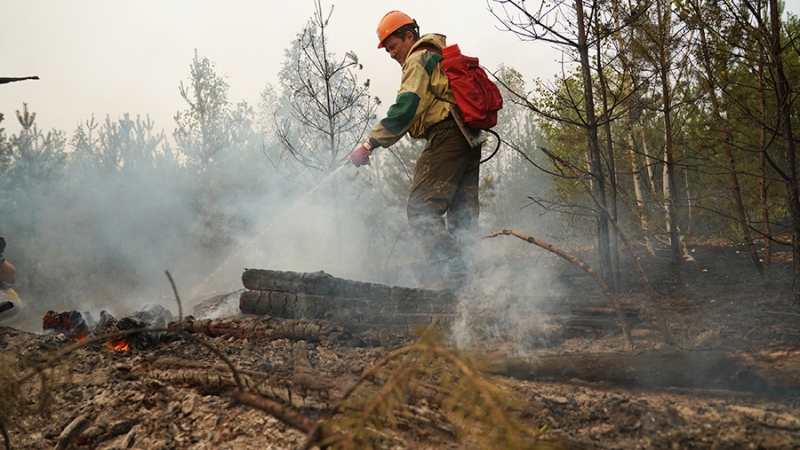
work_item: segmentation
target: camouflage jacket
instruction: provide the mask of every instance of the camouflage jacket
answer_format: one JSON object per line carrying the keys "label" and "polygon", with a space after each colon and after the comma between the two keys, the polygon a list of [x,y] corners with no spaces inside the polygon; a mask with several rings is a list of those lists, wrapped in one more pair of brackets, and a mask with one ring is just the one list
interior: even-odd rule
{"label": "camouflage jacket", "polygon": [[445,119],[450,113],[451,104],[455,102],[448,80],[441,66],[441,54],[428,49],[415,50],[419,47],[433,46],[440,49],[447,45],[445,35],[435,34],[425,34],[411,48],[402,68],[402,81],[395,102],[388,110],[386,117],[370,130],[370,140],[384,147],[390,147],[407,133],[416,138],[423,138],[427,128]]}

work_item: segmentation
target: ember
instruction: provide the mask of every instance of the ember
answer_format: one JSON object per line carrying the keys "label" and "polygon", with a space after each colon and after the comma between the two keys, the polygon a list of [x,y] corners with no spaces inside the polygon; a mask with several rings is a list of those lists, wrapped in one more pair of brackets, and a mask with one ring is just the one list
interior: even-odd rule
{"label": "ember", "polygon": [[43,317],[42,325],[45,332],[49,332],[57,334],[62,333],[68,338],[79,341],[83,341],[89,333],[88,327],[81,314],[76,311],[70,311],[58,313],[51,310],[46,313]]}
{"label": "ember", "polygon": [[105,343],[105,347],[111,349],[111,350],[129,352],[130,350],[130,346],[128,341],[124,339],[116,339],[112,338],[107,342]]}

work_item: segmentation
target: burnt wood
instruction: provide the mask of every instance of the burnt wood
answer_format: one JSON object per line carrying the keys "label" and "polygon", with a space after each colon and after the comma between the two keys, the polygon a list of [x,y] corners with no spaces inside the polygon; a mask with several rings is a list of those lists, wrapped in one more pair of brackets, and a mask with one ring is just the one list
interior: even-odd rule
{"label": "burnt wood", "polygon": [[294,319],[327,319],[357,333],[370,330],[385,329],[396,331],[413,331],[436,320],[443,324],[453,323],[457,298],[450,290],[432,290],[393,286],[342,279],[323,272],[304,273],[255,269],[246,269],[242,276],[243,285],[247,290],[240,295],[240,309],[244,314],[265,315]]}
{"label": "burnt wood", "polygon": [[230,336],[242,339],[265,339],[270,340],[281,339],[304,340],[313,342],[328,341],[353,341],[353,336],[349,331],[338,325],[326,320],[292,319],[281,319],[270,317],[227,318],[197,320],[192,316],[185,316],[181,322],[172,322],[167,326],[171,329],[185,331],[191,333],[200,333],[212,336]]}
{"label": "burnt wood", "polygon": [[494,373],[525,380],[560,381],[575,379],[592,382],[610,382],[621,385],[651,389],[670,387],[709,389],[723,389],[781,395],[800,395],[800,349],[779,349],[747,351],[722,349],[681,349],[665,351],[654,350],[635,353],[587,353],[540,355],[534,360],[510,359],[494,364]]}

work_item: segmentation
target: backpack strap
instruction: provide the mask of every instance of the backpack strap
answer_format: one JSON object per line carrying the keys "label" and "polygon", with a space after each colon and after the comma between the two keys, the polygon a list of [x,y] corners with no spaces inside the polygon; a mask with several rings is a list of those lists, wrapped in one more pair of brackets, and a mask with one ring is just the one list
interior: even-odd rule
{"label": "backpack strap", "polygon": [[424,42],[417,46],[412,53],[422,50],[430,50],[441,55],[442,53],[441,49],[429,43],[424,43]]}

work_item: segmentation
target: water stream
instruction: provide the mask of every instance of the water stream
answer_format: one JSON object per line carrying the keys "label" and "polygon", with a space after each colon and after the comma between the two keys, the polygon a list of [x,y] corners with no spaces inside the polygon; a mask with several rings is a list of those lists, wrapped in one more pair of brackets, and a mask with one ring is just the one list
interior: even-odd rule
{"label": "water stream", "polygon": [[[311,189],[295,200],[282,212],[271,220],[259,233],[242,244],[241,247],[248,248],[261,239],[271,230],[286,217],[315,196],[321,189],[329,184],[344,168],[350,165],[346,163],[331,171]],[[241,253],[232,253],[224,260],[220,264],[206,279],[206,283],[200,284],[195,291],[195,295],[199,294],[202,289],[208,291],[211,284],[219,274],[227,268],[233,260],[237,258]]]}

